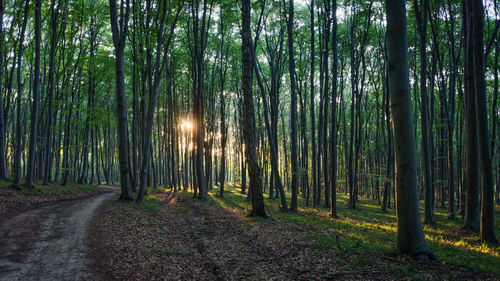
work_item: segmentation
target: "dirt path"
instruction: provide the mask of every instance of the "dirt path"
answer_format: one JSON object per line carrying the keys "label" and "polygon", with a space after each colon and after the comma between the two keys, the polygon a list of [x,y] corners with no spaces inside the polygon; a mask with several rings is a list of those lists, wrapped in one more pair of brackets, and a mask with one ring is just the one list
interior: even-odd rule
{"label": "dirt path", "polygon": [[5,222],[0,228],[0,280],[96,280],[91,267],[91,260],[87,257],[89,237],[88,232],[89,225],[97,208],[105,201],[116,195],[115,188],[109,188],[111,192],[104,193],[88,198],[75,201],[70,201],[58,203],[22,213]]}

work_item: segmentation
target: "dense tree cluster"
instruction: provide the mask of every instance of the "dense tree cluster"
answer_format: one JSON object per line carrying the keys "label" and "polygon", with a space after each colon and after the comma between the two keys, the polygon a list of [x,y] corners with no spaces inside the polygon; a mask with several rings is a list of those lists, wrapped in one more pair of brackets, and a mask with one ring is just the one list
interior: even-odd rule
{"label": "dense tree cluster", "polygon": [[[204,199],[215,185],[219,187],[219,196],[223,197],[227,182],[237,183],[252,205],[251,215],[266,216],[264,198],[279,199],[283,211],[297,212],[299,199],[313,208],[328,207],[335,219],[344,207],[355,209],[359,200],[364,197],[379,201],[381,213],[397,207],[399,250],[425,259],[431,256],[425,244],[419,212],[419,201],[425,201],[423,223],[434,224],[434,207],[447,207],[450,219],[464,216],[464,227],[480,232],[481,240],[497,244],[494,228],[494,205],[500,203],[500,187],[498,82],[500,42],[500,2],[496,0],[415,0],[411,1],[269,0],[156,0],[150,1],[128,0],[0,0],[0,179],[11,181],[14,187],[31,186],[36,182],[119,183],[122,190],[121,199],[142,201],[148,188],[161,186],[174,190],[192,190],[196,198]],[[348,206],[337,206],[336,193],[349,194]]]}

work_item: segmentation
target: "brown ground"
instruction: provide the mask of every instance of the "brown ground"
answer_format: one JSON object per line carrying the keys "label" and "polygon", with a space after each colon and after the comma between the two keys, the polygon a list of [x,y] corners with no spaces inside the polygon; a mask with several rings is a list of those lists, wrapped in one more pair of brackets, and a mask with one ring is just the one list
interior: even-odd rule
{"label": "brown ground", "polygon": [[[134,280],[345,280],[495,280],[491,275],[443,265],[437,262],[419,266],[406,257],[375,255],[358,250],[352,250],[333,247],[326,252],[319,253],[314,250],[313,241],[303,237],[318,234],[325,235],[323,231],[302,223],[286,223],[271,219],[263,223],[248,220],[242,214],[191,199],[186,199],[170,193],[159,193],[154,195],[161,200],[161,205],[164,211],[160,213],[151,212],[142,207],[116,202],[106,203],[101,210],[101,214],[92,229],[92,252],[105,279]],[[336,237],[330,237],[334,242]]]}
{"label": "brown ground", "polygon": [[14,216],[4,221],[0,228],[0,280],[96,280],[100,277],[94,274],[93,261],[88,255],[89,225],[94,215],[95,210],[106,200],[110,199],[117,193],[108,191],[108,192],[78,200],[66,201],[38,207]]}

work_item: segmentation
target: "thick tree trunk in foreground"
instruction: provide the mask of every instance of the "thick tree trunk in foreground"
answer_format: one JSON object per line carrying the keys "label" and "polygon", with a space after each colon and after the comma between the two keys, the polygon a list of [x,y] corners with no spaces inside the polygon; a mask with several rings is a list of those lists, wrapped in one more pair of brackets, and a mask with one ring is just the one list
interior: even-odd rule
{"label": "thick tree trunk in foreground", "polygon": [[250,18],[250,0],[242,0],[242,27],[241,31],[242,41],[242,69],[243,115],[242,130],[245,147],[246,160],[248,164],[248,169],[250,180],[250,185],[252,204],[252,210],[249,216],[256,216],[267,217],[264,206],[264,201],[262,191],[262,176],[261,169],[258,162],[258,158],[256,150],[256,138],[255,134],[256,130],[255,126],[254,105],[252,91],[252,64],[251,41]]}
{"label": "thick tree trunk in foreground", "polygon": [[465,89],[465,167],[465,189],[466,195],[464,228],[470,229],[475,231],[479,231],[480,221],[479,192],[479,172],[478,143],[476,121],[476,109],[474,83],[473,68],[473,57],[472,53],[473,49],[472,34],[471,2],[467,2],[464,20],[466,21],[465,42],[465,65],[464,69],[465,77],[464,81]]}
{"label": "thick tree trunk in foreground", "polygon": [[492,164],[492,156],[490,148],[490,140],[487,113],[485,72],[484,35],[484,7],[481,0],[472,1],[472,22],[473,58],[474,62],[473,65],[474,79],[477,123],[480,165],[481,169],[481,213],[480,236],[481,241],[494,244],[499,244],[495,236],[494,209],[494,188]]}
{"label": "thick tree trunk in foreground", "polygon": [[116,0],[109,0],[110,6],[110,16],[116,60],[115,64],[116,70],[116,93],[118,128],[118,149],[120,170],[121,200],[132,200],[129,172],[130,173],[128,158],[128,135],[127,114],[125,90],[124,56],[124,50],[128,23],[129,11],[129,0],[124,3],[125,0],[122,0],[121,4],[122,6],[120,10],[124,12],[123,5],[125,5],[125,14],[120,14],[120,26],[118,26],[118,20]]}
{"label": "thick tree trunk in foreground", "polygon": [[388,73],[394,137],[396,162],[396,204],[398,229],[397,244],[399,251],[403,254],[409,254],[424,262],[428,261],[430,254],[426,244],[419,213],[418,198],[416,148],[410,92],[408,62],[408,46],[406,20],[406,9],[404,0],[386,1],[387,29]]}

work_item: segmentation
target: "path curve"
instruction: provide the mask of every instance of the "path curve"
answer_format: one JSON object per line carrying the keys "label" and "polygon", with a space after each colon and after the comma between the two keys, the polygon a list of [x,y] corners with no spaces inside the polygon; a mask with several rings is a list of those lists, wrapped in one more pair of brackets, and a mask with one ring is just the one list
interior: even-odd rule
{"label": "path curve", "polygon": [[83,199],[62,202],[42,207],[22,213],[6,221],[0,228],[0,280],[94,280],[99,279],[92,270],[92,260],[88,257],[89,243],[89,226],[96,211],[101,204],[116,195],[119,189],[112,187],[106,187],[111,191]]}

